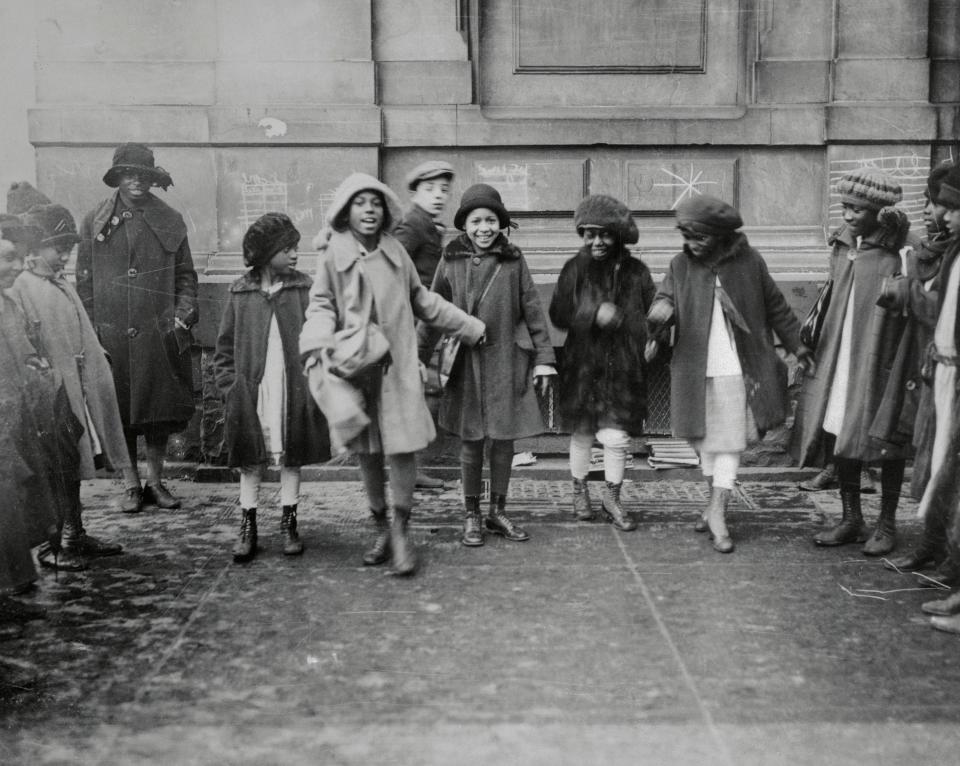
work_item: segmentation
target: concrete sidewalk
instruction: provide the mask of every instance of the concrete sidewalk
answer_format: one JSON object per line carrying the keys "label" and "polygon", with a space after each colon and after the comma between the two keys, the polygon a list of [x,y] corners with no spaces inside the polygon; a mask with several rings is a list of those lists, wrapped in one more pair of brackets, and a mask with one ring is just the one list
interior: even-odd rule
{"label": "concrete sidewalk", "polygon": [[[420,495],[412,532],[423,566],[410,581],[359,564],[370,536],[362,488],[355,480],[305,483],[300,518],[306,553],[297,559],[280,555],[276,485],[266,485],[260,498],[261,554],[248,566],[233,565],[229,553],[238,520],[235,484],[170,480],[185,508],[126,517],[106,509],[115,484],[99,479],[83,487],[89,531],[125,543],[125,555],[98,561],[84,574],[43,574],[35,601],[49,608],[48,620],[26,624],[22,636],[0,643],[0,654],[36,662],[43,678],[36,688],[4,697],[0,735],[2,764],[504,764],[832,764],[954,762],[960,741],[960,642],[930,628],[918,605],[938,595],[862,556],[858,546],[819,550],[809,542],[814,531],[840,511],[835,493],[801,494],[791,482],[744,480],[729,516],[737,552],[722,557],[691,526],[705,499],[700,481],[667,479],[626,483],[624,501],[641,524],[636,532],[620,533],[607,524],[575,524],[568,509],[567,481],[518,477],[511,483],[510,511],[532,533],[530,543],[513,544],[494,538],[476,550],[459,545],[460,513],[457,486]],[[920,532],[913,503],[903,502],[902,547],[914,544]],[[875,517],[878,500],[865,495],[867,516]]]}

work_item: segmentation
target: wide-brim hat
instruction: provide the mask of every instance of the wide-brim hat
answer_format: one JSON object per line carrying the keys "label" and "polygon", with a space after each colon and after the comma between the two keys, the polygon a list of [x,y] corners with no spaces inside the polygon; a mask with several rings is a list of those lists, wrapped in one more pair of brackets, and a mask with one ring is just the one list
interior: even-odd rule
{"label": "wide-brim hat", "polygon": [[31,249],[38,247],[57,247],[72,246],[80,241],[75,221],[71,213],[63,206],[58,204],[36,205],[21,217],[24,226],[29,233]]}
{"label": "wide-brim hat", "polygon": [[402,214],[402,205],[398,197],[386,184],[366,173],[356,172],[344,179],[334,193],[333,198],[326,212],[326,222],[332,228],[336,229],[335,222],[348,207],[355,195],[366,190],[377,192],[382,196],[386,204],[385,217],[383,230],[388,232],[392,223],[400,221]]}
{"label": "wide-brim hat", "polygon": [[491,186],[486,184],[475,184],[468,188],[462,196],[460,205],[454,217],[454,227],[460,230],[464,230],[465,220],[468,214],[477,208],[487,208],[494,212],[498,218],[500,229],[507,229],[511,223],[509,214],[503,204],[499,192]]}
{"label": "wide-brim hat", "polygon": [[154,155],[151,149],[140,143],[127,143],[118,147],[114,152],[112,166],[106,173],[103,178],[104,183],[112,188],[117,188],[122,175],[131,171],[143,174],[149,178],[152,186],[157,186],[165,190],[173,184],[170,174],[163,168],[155,164]]}

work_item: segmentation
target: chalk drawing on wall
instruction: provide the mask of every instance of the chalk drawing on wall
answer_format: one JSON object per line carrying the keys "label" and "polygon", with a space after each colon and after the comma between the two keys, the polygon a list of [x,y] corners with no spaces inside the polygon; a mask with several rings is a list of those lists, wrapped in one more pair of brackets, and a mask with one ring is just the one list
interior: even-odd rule
{"label": "chalk drawing on wall", "polygon": [[248,227],[266,212],[277,211],[287,211],[288,197],[287,183],[276,176],[270,178],[259,175],[250,175],[243,173],[241,181],[241,214],[240,219],[244,228]]}
{"label": "chalk drawing on wall", "polygon": [[714,160],[710,159],[684,160],[677,158],[662,159],[656,160],[629,160],[625,164],[626,201],[631,210],[664,213],[675,210],[680,203],[687,199],[701,195],[708,195],[720,198],[736,205],[736,160]]}
{"label": "chalk drawing on wall", "polygon": [[563,211],[572,213],[586,192],[586,163],[582,160],[560,160],[518,159],[512,160],[478,161],[473,164],[474,179],[478,182],[491,185],[500,193],[504,206],[513,213],[559,212]]}
{"label": "chalk drawing on wall", "polygon": [[897,206],[905,211],[913,229],[923,227],[922,212],[926,202],[924,194],[926,187],[926,181],[931,169],[929,159],[916,153],[894,154],[881,153],[877,155],[852,159],[832,159],[829,164],[829,178],[830,190],[828,214],[828,228],[831,232],[843,224],[841,199],[836,192],[836,184],[844,174],[861,169],[867,169],[884,174],[901,186],[903,198]]}

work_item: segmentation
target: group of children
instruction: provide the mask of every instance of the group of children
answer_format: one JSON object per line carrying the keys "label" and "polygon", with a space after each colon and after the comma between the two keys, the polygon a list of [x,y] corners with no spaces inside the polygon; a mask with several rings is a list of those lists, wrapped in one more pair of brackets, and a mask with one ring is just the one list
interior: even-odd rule
{"label": "group of children", "polygon": [[[376,535],[362,559],[368,566],[391,562],[394,574],[411,575],[418,565],[407,531],[417,477],[416,454],[437,436],[424,396],[427,366],[441,337],[454,340],[457,353],[441,389],[437,425],[459,437],[463,508],[462,545],[482,546],[487,532],[520,543],[530,535],[506,513],[515,440],[544,432],[537,393],[556,385],[561,429],[570,434],[571,502],[577,519],[591,521],[598,510],[622,532],[637,528],[620,498],[631,437],[641,436],[646,415],[648,365],[670,345],[672,431],[691,442],[699,454],[710,497],[694,529],[710,533],[715,551],[735,550],[725,515],[744,449],[788,416],[786,368],[773,336],[808,374],[800,411],[802,459],[812,460],[826,437],[838,463],[843,504],[842,524],[817,536],[820,546],[865,540],[857,483],[862,462],[883,462],[881,521],[864,551],[880,555],[891,551],[905,444],[878,426],[878,412],[902,426],[909,408],[889,374],[896,355],[906,375],[919,367],[917,342],[900,349],[914,315],[933,328],[930,272],[919,282],[901,249],[916,247],[895,207],[900,189],[876,172],[856,171],[840,181],[845,225],[833,238],[832,297],[817,350],[800,343],[800,326],[760,256],[743,234],[740,212],[723,200],[696,194],[678,203],[675,216],[683,245],[658,289],[643,261],[628,250],[640,234],[627,206],[611,196],[591,194],[578,205],[573,224],[583,246],[563,265],[549,307],[544,307],[522,251],[510,241],[511,217],[496,189],[481,183],[465,189],[452,221],[460,233],[445,244],[441,219],[455,178],[453,166],[432,160],[413,169],[408,180],[413,204],[405,216],[394,192],[373,176],[355,172],[341,183],[327,209],[325,227],[312,243],[321,255],[313,278],[296,269],[301,234],[284,212],[267,213],[249,227],[242,242],[246,271],[230,288],[213,357],[214,380],[223,400],[227,463],[240,470],[241,523],[233,560],[247,563],[258,553],[258,489],[266,465],[279,465],[283,553],[302,554],[297,518],[301,467],[349,450],[359,462]],[[83,528],[78,484],[103,463],[137,484],[110,366],[83,302],[62,271],[80,236],[67,209],[48,203],[2,225],[5,263],[26,255],[26,271],[8,266],[3,302],[5,328],[22,314],[25,333],[6,333],[8,343],[21,342],[37,366],[66,397],[81,431],[75,468],[61,481],[67,512],[43,526],[40,559],[60,568],[83,567],[88,557],[120,553],[120,546],[91,537]],[[949,190],[960,187],[956,168],[948,168],[928,190],[930,205],[952,205]],[[946,461],[950,435],[928,418],[934,477]],[[587,483],[593,442],[602,444],[605,474],[598,505]],[[902,566],[913,569],[944,557],[947,546],[930,543]],[[957,353],[941,331],[934,361],[949,369]],[[485,456],[490,467],[490,506],[481,510],[481,478]],[[567,336],[558,356],[551,341],[547,318]],[[916,288],[925,291],[923,311],[904,308]],[[950,411],[943,382],[929,401]],[[948,523],[939,519],[938,542]]]}

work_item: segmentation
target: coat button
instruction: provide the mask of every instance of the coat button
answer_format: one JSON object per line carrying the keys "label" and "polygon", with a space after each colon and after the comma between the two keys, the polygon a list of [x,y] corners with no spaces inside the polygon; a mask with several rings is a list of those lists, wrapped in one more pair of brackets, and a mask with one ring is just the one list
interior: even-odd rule
{"label": "coat button", "polygon": [[906,382],[906,389],[909,390],[914,390],[916,387],[916,381],[912,379],[911,379]]}
{"label": "coat button", "polygon": [[134,327],[130,327],[132,328],[128,328],[127,333],[128,337],[133,338],[134,338],[139,334],[139,330]]}
{"label": "coat button", "polygon": [[481,262],[481,261],[480,257],[476,256],[472,259],[473,264],[478,266]]}
{"label": "coat button", "polygon": [[121,216],[125,219],[132,219],[133,215],[130,211],[123,211]]}
{"label": "coat button", "polygon": [[129,278],[130,277],[135,277],[138,275],[138,271],[136,268],[132,267],[130,268],[129,268],[127,273]]}

